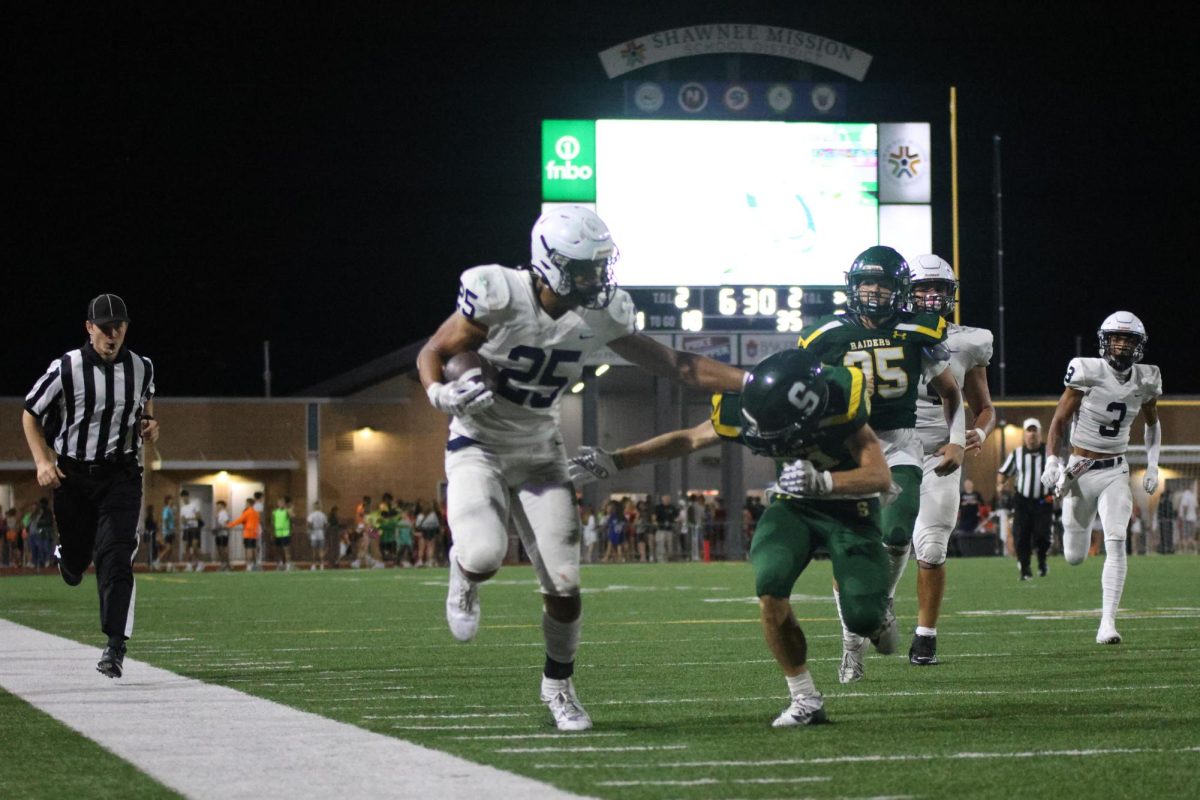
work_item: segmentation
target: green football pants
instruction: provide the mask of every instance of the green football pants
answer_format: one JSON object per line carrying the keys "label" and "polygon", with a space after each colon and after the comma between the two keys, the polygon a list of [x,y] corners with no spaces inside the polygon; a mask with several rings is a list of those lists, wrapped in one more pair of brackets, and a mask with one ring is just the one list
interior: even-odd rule
{"label": "green football pants", "polygon": [[875,634],[883,623],[888,590],[887,559],[879,526],[879,504],[877,500],[847,500],[812,501],[778,500],[767,508],[757,525],[751,547],[750,558],[755,574],[757,596],[788,598],[796,581],[811,560],[814,550],[822,544],[828,552],[839,588],[844,622],[851,631],[866,636]]}

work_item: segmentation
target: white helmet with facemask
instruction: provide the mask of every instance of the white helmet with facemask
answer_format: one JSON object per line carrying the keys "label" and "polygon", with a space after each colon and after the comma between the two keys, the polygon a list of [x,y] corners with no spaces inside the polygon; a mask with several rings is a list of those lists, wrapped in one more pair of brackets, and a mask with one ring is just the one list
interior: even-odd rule
{"label": "white helmet with facemask", "polygon": [[586,308],[600,309],[609,306],[616,288],[612,267],[619,255],[609,229],[596,213],[584,207],[571,205],[551,208],[537,220],[531,232],[531,268],[555,294],[565,297],[573,294],[580,298],[580,305]]}
{"label": "white helmet with facemask", "polygon": [[[1101,324],[1097,332],[1100,354],[1110,366],[1119,371],[1127,371],[1135,364],[1140,362],[1144,355],[1144,346],[1149,341],[1144,325],[1136,315],[1127,311],[1117,311],[1107,317]],[[1115,336],[1134,337],[1136,341],[1134,347],[1127,352],[1115,352],[1113,346]]]}

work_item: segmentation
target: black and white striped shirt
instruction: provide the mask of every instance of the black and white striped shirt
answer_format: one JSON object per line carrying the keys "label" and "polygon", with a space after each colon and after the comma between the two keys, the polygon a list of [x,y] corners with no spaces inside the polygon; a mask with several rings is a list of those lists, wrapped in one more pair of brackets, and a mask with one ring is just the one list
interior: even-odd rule
{"label": "black and white striped shirt", "polygon": [[150,360],[123,348],[112,363],[106,362],[96,354],[89,341],[81,348],[73,350],[54,360],[26,397],[25,409],[41,421],[48,442],[58,455],[82,461],[98,461],[137,454],[140,447],[137,420],[154,394],[154,367]]}
{"label": "black and white striped shirt", "polygon": [[1022,446],[1011,451],[999,470],[1000,474],[1006,477],[1015,476],[1014,483],[1016,490],[1021,496],[1034,499],[1043,497],[1046,493],[1040,481],[1040,477],[1044,469],[1046,456],[1044,445],[1031,450]]}

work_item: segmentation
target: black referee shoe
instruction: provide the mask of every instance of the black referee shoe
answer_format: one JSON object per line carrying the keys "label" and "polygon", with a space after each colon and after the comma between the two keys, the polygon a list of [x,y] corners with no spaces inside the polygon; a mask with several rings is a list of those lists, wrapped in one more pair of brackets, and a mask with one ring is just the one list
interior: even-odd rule
{"label": "black referee shoe", "polygon": [[54,551],[54,555],[60,575],[65,583],[70,586],[76,586],[80,584],[82,580],[82,575],[76,575],[68,571],[64,565],[61,555],[61,545],[57,545]]}
{"label": "black referee shoe", "polygon": [[102,656],[97,665],[97,671],[110,678],[118,678],[122,677],[123,667],[123,660],[126,653],[126,645],[123,643],[118,646],[109,645],[105,649]]}
{"label": "black referee shoe", "polygon": [[936,636],[926,636],[914,634],[908,655],[910,664],[918,666],[926,666],[939,664],[936,654]]}

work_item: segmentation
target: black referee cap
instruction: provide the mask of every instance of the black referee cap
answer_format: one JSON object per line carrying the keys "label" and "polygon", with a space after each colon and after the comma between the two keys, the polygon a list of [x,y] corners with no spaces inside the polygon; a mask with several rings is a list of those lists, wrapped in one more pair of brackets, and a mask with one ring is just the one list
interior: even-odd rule
{"label": "black referee cap", "polygon": [[88,310],[88,320],[97,325],[106,325],[118,322],[128,322],[129,318],[126,305],[122,298],[114,294],[100,294],[91,300]]}

